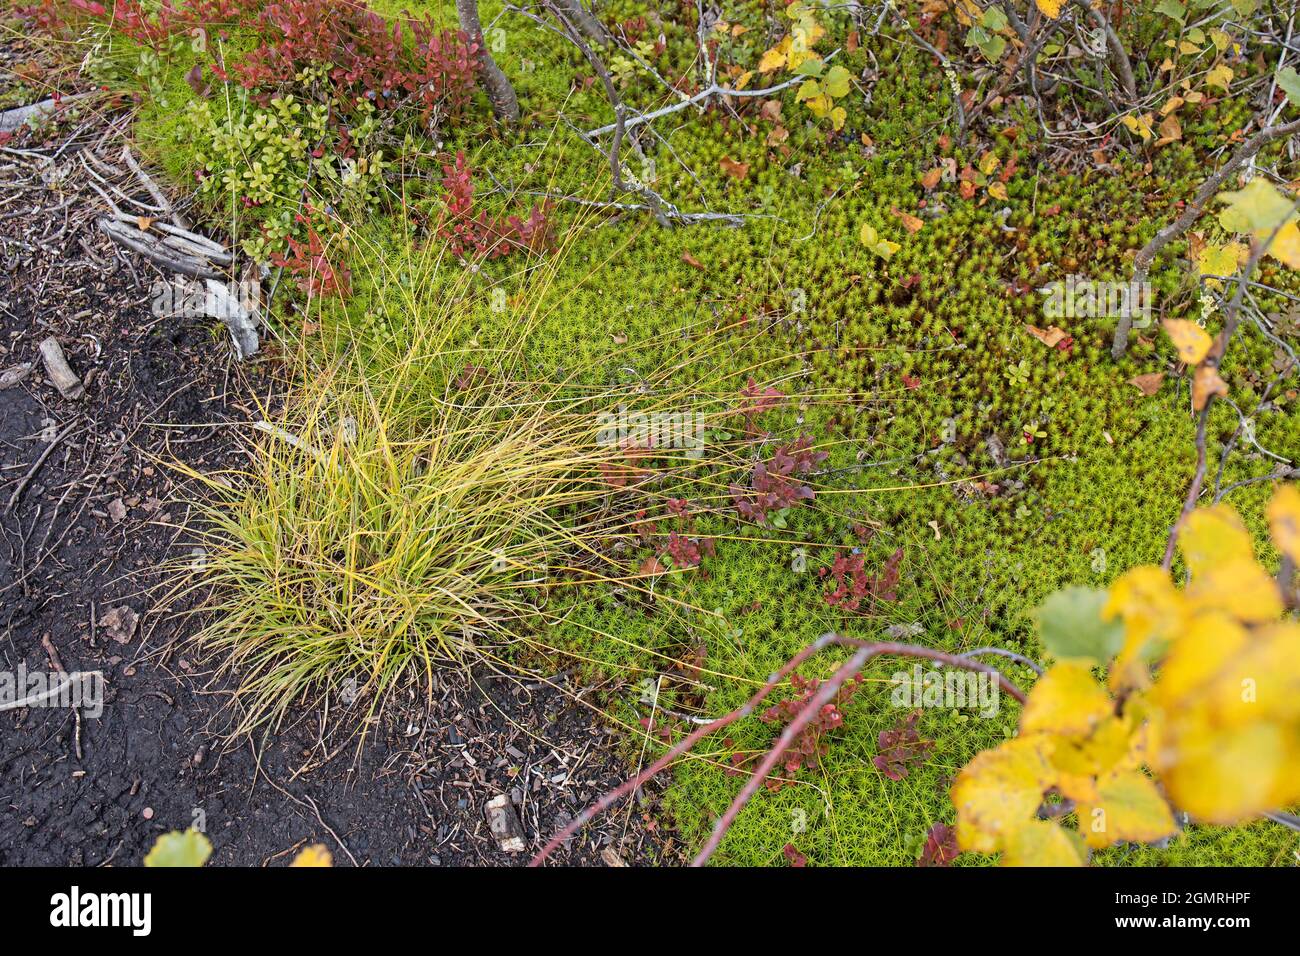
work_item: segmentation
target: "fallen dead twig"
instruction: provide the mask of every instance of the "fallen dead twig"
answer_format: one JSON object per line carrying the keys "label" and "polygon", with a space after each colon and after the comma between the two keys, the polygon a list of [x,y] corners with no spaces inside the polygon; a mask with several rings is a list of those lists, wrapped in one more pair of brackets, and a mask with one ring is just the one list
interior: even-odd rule
{"label": "fallen dead twig", "polygon": [[88,92],[47,99],[34,104],[17,107],[0,112],[0,132],[12,132],[34,120],[38,121],[53,115],[60,109],[71,103],[86,99],[97,94],[92,92]]}
{"label": "fallen dead twig", "polygon": [[121,156],[123,160],[136,175],[157,204],[166,210],[173,224],[180,229],[188,231],[191,227],[187,219],[177,211],[158,185],[152,178],[139,164],[132,153],[129,145],[124,145]]}
{"label": "fallen dead twig", "polygon": [[28,486],[55,448],[73,429],[78,422],[73,421],[56,435],[47,445],[14,490],[6,506],[6,512],[12,510]]}
{"label": "fallen dead twig", "polygon": [[203,279],[218,278],[220,273],[211,259],[205,256],[201,257],[165,244],[145,231],[108,217],[101,217],[98,221],[99,228],[114,241],[138,253],[160,267],[189,276]]}

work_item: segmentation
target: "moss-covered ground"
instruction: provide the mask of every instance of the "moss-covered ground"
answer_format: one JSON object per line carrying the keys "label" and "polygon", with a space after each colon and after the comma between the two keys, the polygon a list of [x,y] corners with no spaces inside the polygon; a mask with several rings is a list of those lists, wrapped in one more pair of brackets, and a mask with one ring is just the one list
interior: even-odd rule
{"label": "moss-covered ground", "polygon": [[[1044,319],[1041,288],[1072,273],[1127,282],[1134,253],[1191,193],[1250,110],[1226,95],[1183,118],[1183,140],[1156,148],[1116,128],[1097,156],[1073,154],[1044,137],[1029,110],[1004,105],[959,143],[946,78],[929,57],[894,34],[867,38],[838,58],[856,78],[843,131],[832,133],[785,90],[778,121],[742,104],[675,113],[646,141],[658,190],[683,209],[740,213],[745,223],[662,226],[646,213],[613,214],[561,199],[552,208],[560,247],[549,256],[485,262],[472,273],[434,252],[415,215],[436,205],[439,157],[463,150],[487,207],[524,214],[540,193],[599,201],[611,198],[608,164],[566,125],[597,127],[613,118],[600,84],[571,44],[488,0],[482,18],[505,31],[498,58],[520,95],[526,120],[516,132],[496,129],[481,98],[468,121],[442,131],[444,142],[406,176],[390,175],[381,202],[338,213],[347,221],[353,295],[311,311],[306,325],[284,308],[283,332],[321,350],[361,348],[378,373],[405,349],[424,302],[468,288],[455,337],[483,348],[525,336],[525,355],[537,375],[645,376],[670,365],[678,378],[737,394],[750,377],[779,386],[792,401],[766,424],[780,442],[809,429],[832,450],[812,505],[789,512],[783,528],[743,530],[718,518],[709,530],[723,537],[703,573],[670,576],[662,585],[697,610],[663,613],[599,586],[575,597],[565,624],[535,638],[553,654],[610,679],[609,711],[630,727],[654,710],[717,715],[737,705],[793,653],[829,629],[867,638],[893,628],[924,644],[959,651],[994,645],[1041,659],[1030,612],[1045,595],[1067,584],[1105,585],[1128,566],[1159,560],[1195,465],[1188,381],[1155,328],[1142,329],[1124,360],[1107,356],[1114,319]],[[874,666],[818,768],[753,801],[724,842],[720,862],[778,865],[789,842],[816,864],[912,864],[930,825],[953,819],[946,787],[964,762],[1014,731],[1019,709],[1005,699],[997,714],[925,709],[917,729],[936,749],[903,780],[889,780],[872,763],[878,736],[905,716],[890,700],[895,662]],[[746,719],[675,768],[666,805],[685,842],[697,846],[742,784],[728,769],[735,754],[761,753],[773,742],[773,725]],[[193,183],[205,148],[187,116],[193,53],[181,48],[154,68],[136,129],[141,148],[179,183]],[[1113,848],[1097,858],[1108,865],[1271,864],[1291,861],[1296,835],[1263,823],[1231,830],[1194,825],[1165,848]],[[897,548],[904,550],[897,599],[855,614],[827,604],[818,570],[854,547],[876,568]],[[1275,347],[1247,328],[1225,373],[1238,408],[1255,408]],[[1004,201],[945,180],[926,190],[920,178],[950,157],[959,170],[990,152],[1014,167]],[[1156,315],[1197,317],[1200,303],[1179,241],[1154,272]],[[1290,392],[1254,420],[1258,443],[1290,459],[1300,452],[1300,419]],[[771,38],[764,4],[729,3],[727,20],[752,28],[726,40],[736,62],[756,63]],[[694,25],[667,12],[650,19],[667,41],[654,66],[666,76],[689,71]],[[621,94],[642,109],[672,101],[647,70],[632,70]],[[1250,449],[1233,454],[1219,486],[1268,472],[1272,464]],[[1257,530],[1270,484],[1260,481],[1227,495]],[[261,212],[216,203],[210,213],[242,236]],[[889,260],[867,251],[859,235],[864,222],[900,247]],[[1210,424],[1212,458],[1238,422],[1222,404]],[[1055,324],[1074,340],[1070,349],[1048,347],[1025,329]],[[616,0],[606,11],[616,21],[651,13],[634,0]],[[450,4],[379,2],[385,13],[408,5],[450,20]],[[1129,380],[1152,371],[1168,373],[1157,394],[1145,395]],[[245,108],[216,91],[208,99],[215,116]],[[1295,290],[1295,282],[1269,266],[1260,280]],[[1007,674],[1027,686],[1034,675],[1013,662]],[[924,226],[912,233],[894,209],[919,217]],[[838,47],[848,26],[827,14]],[[831,661],[819,660],[806,673],[828,673]]]}

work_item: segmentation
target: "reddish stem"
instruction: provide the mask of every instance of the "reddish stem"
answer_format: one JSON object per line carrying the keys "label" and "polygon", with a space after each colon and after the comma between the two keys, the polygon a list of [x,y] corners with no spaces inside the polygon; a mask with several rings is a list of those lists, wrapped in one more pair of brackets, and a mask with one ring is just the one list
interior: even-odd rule
{"label": "reddish stem", "polygon": [[999,671],[983,663],[923,646],[885,642],[870,642],[827,633],[797,653],[743,705],[689,734],[645,770],[598,798],[557,834],[530,861],[529,866],[539,866],[564,842],[599,814],[658,774],[702,739],[746,716],[752,715],[760,703],[794,670],[812,655],[833,644],[855,648],[858,652],[827,681],[820,685],[815,695],[791,722],[742,790],[718,821],[708,842],[692,862],[692,866],[701,866],[712,855],[739,813],[752,797],[799,734],[834,696],[845,681],[858,672],[874,657],[888,654],[933,660],[953,667],[985,673],[996,678],[1001,689],[1023,705],[1026,695]]}

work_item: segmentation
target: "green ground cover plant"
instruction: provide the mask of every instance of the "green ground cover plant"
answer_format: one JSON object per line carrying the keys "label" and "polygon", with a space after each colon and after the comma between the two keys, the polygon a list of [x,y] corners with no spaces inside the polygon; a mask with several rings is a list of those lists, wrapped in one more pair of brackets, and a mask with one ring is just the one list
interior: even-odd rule
{"label": "green ground cover plant", "polygon": [[[597,11],[612,42],[585,41],[607,76],[545,8],[481,4],[482,41],[513,85],[523,115],[513,126],[495,120],[452,3],[375,4],[338,15],[341,34],[369,38],[354,64],[342,63],[329,25],[272,39],[264,3],[243,0],[164,15],[157,5],[42,4],[66,38],[89,44],[88,69],[106,85],[139,93],[138,145],[278,283],[274,327],[292,391],[256,442],[258,464],[210,511],[210,559],[201,581],[221,594],[203,639],[244,680],[247,730],[357,676],[366,713],[399,683],[472,653],[503,667],[571,666],[612,683],[604,707],[630,732],[629,761],[738,706],[818,634],[907,640],[956,655],[988,647],[1043,660],[1032,611],[1064,586],[1109,587],[1127,568],[1159,561],[1198,462],[1194,376],[1158,320],[1223,321],[1223,285],[1205,263],[1241,267],[1233,235],[1211,212],[1167,247],[1150,274],[1153,317],[1113,360],[1114,315],[1047,310],[1053,286],[1130,282],[1136,256],[1251,130],[1260,106],[1297,116],[1272,79],[1279,63],[1252,48],[1236,4],[1187,4],[1199,13],[1132,13],[1121,26],[1145,93],[1123,108],[1124,71],[1082,52],[1063,26],[1039,50],[1051,98],[1016,93],[1024,40],[998,4],[894,3],[871,13],[738,1],[700,24],[694,3],[662,9],[616,0]],[[874,661],[807,755],[746,807],[713,859],[734,864],[913,865],[955,815],[948,791],[966,763],[1017,735],[1019,706],[900,709],[892,700],[904,663]],[[1229,399],[1209,406],[1210,478],[1262,542],[1275,465],[1300,453],[1292,363],[1300,282],[1284,261],[1260,260],[1249,306],[1270,321],[1243,328],[1220,369]],[[686,844],[700,846],[774,736],[773,720],[738,721],[674,766],[665,806]],[[1162,847],[1127,844],[1093,854],[1102,865],[1291,863],[1297,835],[1271,821],[1241,826],[1188,825]],[[593,421],[618,410],[692,416],[702,455],[593,440]],[[635,137],[613,172],[607,134],[583,136],[619,120],[606,84],[637,111],[672,108],[710,82],[775,93],[684,107]],[[1299,174],[1281,140],[1252,160],[1284,185]],[[848,655],[808,662],[803,677],[826,680]],[[1024,688],[1037,678],[1029,664],[1007,659],[1002,671]],[[1039,5],[1024,16],[1045,31],[1058,20]],[[279,4],[282,17],[322,5]]]}

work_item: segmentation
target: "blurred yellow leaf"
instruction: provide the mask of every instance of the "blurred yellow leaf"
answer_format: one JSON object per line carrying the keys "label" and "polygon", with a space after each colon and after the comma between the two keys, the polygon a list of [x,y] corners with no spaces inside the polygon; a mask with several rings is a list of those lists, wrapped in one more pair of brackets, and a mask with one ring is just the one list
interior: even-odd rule
{"label": "blurred yellow leaf", "polygon": [[1189,365],[1196,365],[1204,359],[1212,344],[1212,340],[1208,333],[1194,322],[1180,319],[1165,319],[1163,324],[1178,353],[1179,360]]}
{"label": "blurred yellow leaf", "polygon": [[1108,686],[1117,693],[1146,687],[1150,683],[1149,664],[1162,655],[1171,637],[1182,628],[1185,617],[1185,601],[1172,583],[1168,574],[1158,567],[1143,564],[1126,572],[1111,586],[1103,617],[1121,619],[1125,626],[1125,642],[1112,666],[1108,679]]}
{"label": "blurred yellow leaf", "polygon": [[1021,867],[1070,867],[1083,866],[1086,861],[1086,851],[1081,847],[1078,836],[1052,821],[1030,820],[1009,834],[1004,846],[1002,863],[1006,866]]}
{"label": "blurred yellow leaf", "polygon": [[299,852],[289,866],[293,867],[332,867],[332,856],[328,849],[322,844],[316,844],[305,848]]}
{"label": "blurred yellow leaf", "polygon": [[1262,233],[1265,238],[1294,215],[1294,202],[1286,197],[1271,183],[1261,177],[1256,177],[1240,190],[1222,192],[1215,198],[1226,205],[1217,218],[1225,230],[1236,233],[1249,233],[1258,237]]}
{"label": "blurred yellow leaf", "polygon": [[183,832],[173,831],[159,836],[143,862],[145,867],[154,868],[190,868],[201,867],[206,863],[212,852],[212,845],[208,838],[198,830],[191,829]]}
{"label": "blurred yellow leaf", "polygon": [[[1294,269],[1300,269],[1300,229],[1296,221],[1292,220],[1284,224],[1276,233],[1267,249],[1267,253],[1284,264]],[[1262,241],[1269,240],[1269,235],[1256,235]]]}
{"label": "blurred yellow leaf", "polygon": [[1055,780],[1055,774],[1044,758],[1043,741],[1038,738],[1022,736],[1005,742],[996,749],[980,753],[959,773],[952,787],[951,796],[957,812],[957,838],[960,849],[996,853],[1006,836],[1033,818],[1042,801],[1043,793]]}
{"label": "blurred yellow leaf", "polygon": [[1153,781],[1140,770],[1125,770],[1100,780],[1097,787],[1097,799],[1090,805],[1082,805],[1077,809],[1088,847],[1101,848],[1124,841],[1150,843],[1177,833],[1177,826],[1169,807]]}
{"label": "blurred yellow leaf", "polygon": [[1037,682],[1030,693],[1021,715],[1020,728],[1022,734],[1045,732],[1066,735],[1085,736],[1091,733],[1095,726],[1113,713],[1114,705],[1110,697],[1095,679],[1087,665],[1073,662],[1063,662],[1053,666]]}
{"label": "blurred yellow leaf", "polygon": [[1271,501],[1267,512],[1271,535],[1278,550],[1300,564],[1300,491],[1294,484],[1284,483],[1278,487]]}
{"label": "blurred yellow leaf", "polygon": [[1190,513],[1179,535],[1178,542],[1189,570],[1193,577],[1210,572],[1219,563],[1254,559],[1254,550],[1250,535],[1235,512],[1229,507],[1221,505],[1197,509]]}

